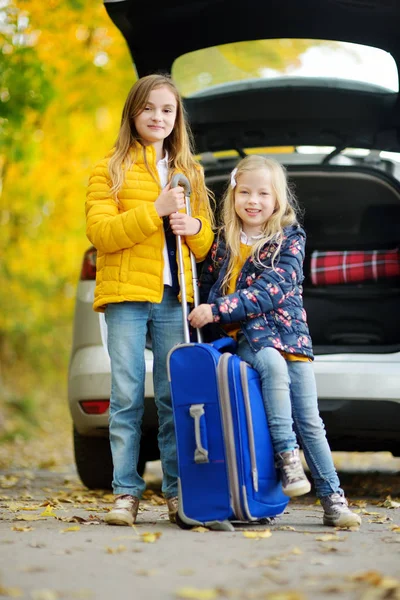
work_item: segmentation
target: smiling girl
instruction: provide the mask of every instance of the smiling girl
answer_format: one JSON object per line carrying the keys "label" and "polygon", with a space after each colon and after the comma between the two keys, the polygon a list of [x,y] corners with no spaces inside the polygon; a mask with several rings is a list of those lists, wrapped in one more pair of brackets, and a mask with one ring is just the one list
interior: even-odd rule
{"label": "smiling girl", "polygon": [[243,159],[233,171],[223,204],[223,226],[213,245],[203,268],[200,292],[204,303],[195,308],[189,315],[191,326],[200,327],[213,323],[222,326],[223,333],[237,339],[239,356],[260,372],[263,398],[275,454],[276,464],[280,471],[284,493],[292,497],[307,493],[312,489],[302,467],[294,426],[298,435],[324,511],[323,521],[327,525],[346,527],[361,525],[361,518],[349,509],[334,466],[323,423],[319,415],[316,386],[312,363],[313,358],[312,345],[302,299],[303,265],[305,246],[305,233],[297,222],[295,198],[288,188],[284,168],[275,161],[254,155]]}
{"label": "smiling girl", "polygon": [[[154,356],[153,381],[159,421],[158,437],[163,473],[162,490],[166,498],[170,520],[174,522],[177,509],[177,464],[174,426],[166,364],[167,354],[172,347],[183,340],[182,312],[179,300],[180,283],[177,274],[175,235],[182,235],[187,297],[189,303],[193,298],[190,250],[199,262],[204,259],[212,243],[212,216],[203,174],[191,151],[190,133],[186,124],[181,98],[171,79],[160,75],[151,75],[138,80],[129,92],[123,111],[119,134],[112,152],[96,166],[90,178],[86,204],[87,236],[97,250],[97,269],[94,310],[105,313],[107,328],[107,342],[111,363],[111,389],[109,427],[114,471],[113,476],[114,506],[104,519],[109,524],[132,525],[136,520],[140,498],[146,485],[137,471],[144,405],[145,353],[146,333],[149,328]],[[180,211],[186,206],[182,187],[171,188],[170,181],[175,171],[185,174],[191,183],[192,195],[192,217]]]}

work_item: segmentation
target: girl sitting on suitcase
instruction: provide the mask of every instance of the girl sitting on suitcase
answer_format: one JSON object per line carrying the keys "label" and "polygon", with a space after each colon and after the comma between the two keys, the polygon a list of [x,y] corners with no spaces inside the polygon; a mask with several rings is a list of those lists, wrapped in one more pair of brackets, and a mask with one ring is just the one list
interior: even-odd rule
{"label": "girl sitting on suitcase", "polygon": [[293,425],[298,434],[324,513],[325,525],[350,527],[360,525],[362,519],[349,509],[337,475],[318,408],[316,386],[312,363],[313,358],[312,345],[302,299],[303,266],[306,235],[297,220],[295,199],[288,187],[284,168],[276,161],[254,155],[241,160],[233,172],[223,203],[223,226],[216,238],[203,267],[200,292],[205,304],[201,304],[189,314],[190,324],[197,328],[213,323],[223,327],[225,333],[237,339],[239,356],[259,372],[264,400],[277,466],[280,471],[284,494],[291,497],[305,494],[312,489],[303,469]]}
{"label": "girl sitting on suitcase", "polygon": [[[94,310],[105,313],[108,332],[108,349],[111,361],[111,391],[109,428],[114,471],[113,476],[114,505],[104,518],[108,524],[132,525],[136,519],[140,499],[146,484],[137,471],[144,404],[146,331],[150,329],[154,359],[154,389],[159,421],[158,439],[163,470],[162,490],[166,498],[170,520],[174,522],[177,509],[177,463],[174,425],[166,363],[167,355],[172,346],[183,341],[182,311],[178,297],[179,290],[175,246],[175,233],[184,236],[183,250],[189,302],[193,296],[189,248],[198,260],[204,260],[214,237],[211,226],[212,217],[202,170],[191,152],[189,132],[185,121],[181,98],[172,80],[160,75],[150,75],[137,81],[130,90],[123,111],[120,131],[113,151],[95,167],[89,181],[86,206],[87,236],[97,250],[97,271]],[[182,187],[172,188],[169,182],[175,171],[183,172],[191,182],[193,217],[178,212],[186,206]]]}

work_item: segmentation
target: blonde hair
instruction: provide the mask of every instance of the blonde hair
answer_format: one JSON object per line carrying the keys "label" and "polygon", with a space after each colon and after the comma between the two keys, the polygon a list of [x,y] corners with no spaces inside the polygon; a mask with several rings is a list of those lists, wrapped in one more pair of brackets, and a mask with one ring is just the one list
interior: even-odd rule
{"label": "blonde hair", "polygon": [[[118,203],[117,195],[125,180],[125,174],[136,160],[138,148],[143,147],[143,154],[146,163],[146,155],[144,145],[135,127],[134,120],[145,109],[151,92],[155,89],[162,87],[168,87],[174,95],[177,103],[176,119],[173,130],[164,141],[164,147],[168,154],[170,171],[182,172],[189,178],[195,203],[192,207],[194,213],[199,214],[201,207],[213,225],[213,214],[209,204],[213,194],[205,186],[202,168],[193,155],[193,141],[191,132],[187,122],[183,103],[175,84],[169,76],[160,74],[154,74],[143,77],[136,81],[129,92],[123,109],[119,133],[115,143],[114,151],[109,160],[108,167],[112,183],[111,192]],[[130,151],[134,148],[135,152]]]}
{"label": "blonde hair", "polygon": [[[264,224],[261,238],[252,245],[251,255],[256,264],[260,266],[265,266],[261,256],[261,250],[268,243],[273,244],[271,264],[273,269],[281,248],[284,228],[288,226],[298,224],[297,214],[299,209],[293,192],[288,185],[285,168],[275,160],[257,155],[251,155],[241,160],[236,167],[235,179],[237,183],[242,173],[264,169],[268,170],[271,177],[271,183],[276,201],[275,209],[269,219]],[[242,227],[242,223],[235,209],[235,192],[237,188],[232,188],[230,181],[223,200],[221,233],[223,231],[229,256],[228,268],[222,283],[223,294],[227,291],[236,261],[240,255],[240,235]]]}

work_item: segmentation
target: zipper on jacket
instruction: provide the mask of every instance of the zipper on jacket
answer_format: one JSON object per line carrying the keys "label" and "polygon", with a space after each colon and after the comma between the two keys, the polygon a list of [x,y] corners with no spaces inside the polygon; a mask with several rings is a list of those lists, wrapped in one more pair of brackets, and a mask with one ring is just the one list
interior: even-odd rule
{"label": "zipper on jacket", "polygon": [[221,412],[222,416],[224,440],[228,471],[228,477],[232,507],[236,517],[240,520],[245,520],[241,505],[239,479],[237,465],[235,440],[231,405],[229,389],[229,381],[228,377],[229,359],[233,356],[229,353],[224,353],[220,358],[217,369],[217,378]]}

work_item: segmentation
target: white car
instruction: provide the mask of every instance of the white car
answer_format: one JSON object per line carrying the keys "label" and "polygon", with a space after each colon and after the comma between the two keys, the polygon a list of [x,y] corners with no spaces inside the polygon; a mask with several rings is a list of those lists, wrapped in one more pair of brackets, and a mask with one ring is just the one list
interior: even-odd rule
{"label": "white car", "polygon": [[[229,175],[240,157],[251,151],[271,155],[285,164],[305,216],[303,220],[308,239],[305,266],[304,299],[316,357],[314,364],[318,387],[320,408],[332,450],[388,450],[400,456],[400,278],[395,264],[392,277],[371,275],[355,282],[322,284],[313,282],[311,260],[327,251],[338,251],[345,261],[348,252],[390,251],[398,261],[400,240],[400,106],[396,58],[400,65],[399,8],[396,3],[374,4],[374,11],[365,3],[330,0],[314,0],[306,3],[290,0],[283,5],[259,0],[240,10],[240,19],[228,0],[185,4],[184,10],[155,1],[151,49],[149,53],[146,7],[129,0],[105,2],[109,15],[125,36],[139,75],[157,71],[170,71],[183,90],[191,86],[195,91],[185,96],[185,104],[208,185],[220,200]],[[110,488],[112,468],[108,436],[108,412],[110,388],[110,364],[101,333],[101,317],[92,310],[95,273],[95,248],[89,248],[85,255],[77,291],[73,342],[69,372],[69,404],[74,425],[75,457],[80,478],[90,488]],[[157,418],[153,400],[151,340],[146,353],[146,400],[139,470],[144,471],[145,461],[157,458]],[[284,52],[296,39],[317,40],[300,68],[286,76],[275,72],[268,61],[267,45],[271,43],[275,53]],[[360,75],[348,72],[352,55],[354,64],[364,67]],[[252,74],[245,78],[246,59],[252,55]],[[228,68],[228,56],[235,56],[235,68]],[[323,73],[310,72],[312,60]],[[179,31],[179,35],[169,36],[168,31]],[[331,39],[346,42],[335,46]],[[256,70],[254,60],[261,61]]]}

